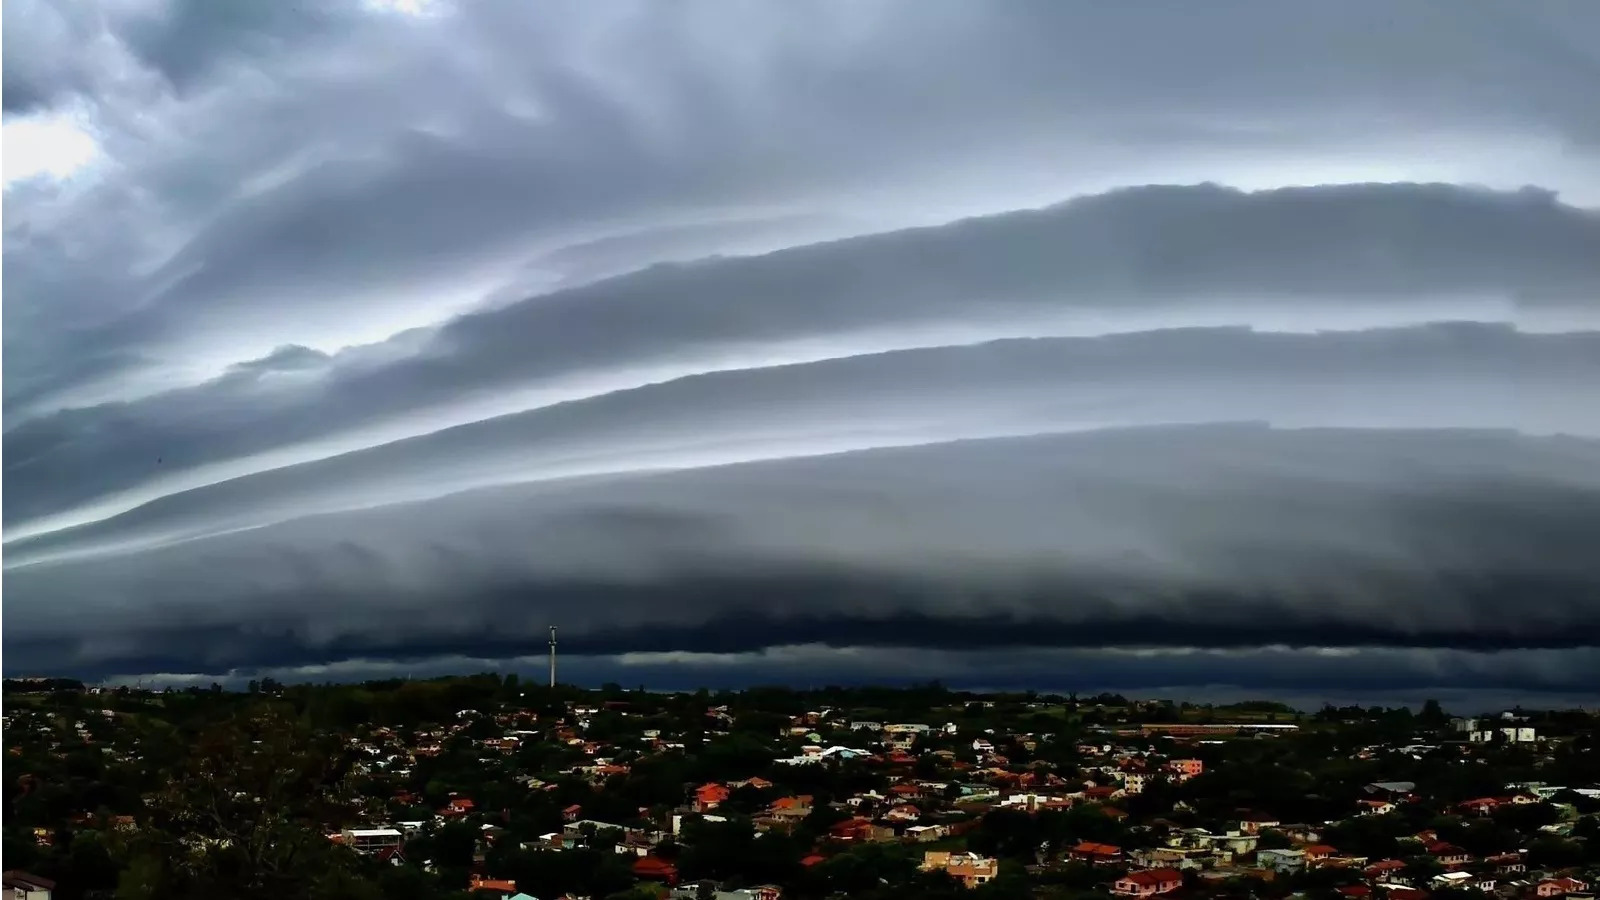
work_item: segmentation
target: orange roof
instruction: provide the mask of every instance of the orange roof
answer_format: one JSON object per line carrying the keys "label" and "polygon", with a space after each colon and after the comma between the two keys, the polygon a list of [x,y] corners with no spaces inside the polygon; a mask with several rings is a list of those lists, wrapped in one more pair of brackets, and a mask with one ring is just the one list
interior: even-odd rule
{"label": "orange roof", "polygon": [[1169,868],[1161,868],[1132,872],[1126,875],[1123,880],[1143,886],[1154,886],[1164,883],[1181,882],[1182,876],[1177,870]]}
{"label": "orange roof", "polygon": [[632,866],[633,873],[642,877],[670,875],[675,875],[677,870],[673,864],[660,858],[651,856],[640,857]]}
{"label": "orange roof", "polygon": [[1117,855],[1122,852],[1119,846],[1084,841],[1074,847],[1072,852],[1076,853],[1105,856]]}
{"label": "orange roof", "polygon": [[487,879],[477,876],[473,876],[470,885],[470,890],[477,891],[481,890],[488,891],[510,892],[515,893],[517,889],[516,882],[502,879]]}
{"label": "orange roof", "polygon": [[730,793],[729,789],[723,785],[715,783],[709,783],[696,788],[696,794],[697,798],[704,801],[714,800],[719,801],[729,798]]}
{"label": "orange roof", "polygon": [[1377,870],[1381,872],[1394,871],[1407,867],[1404,861],[1396,859],[1387,859],[1375,862],[1366,867],[1369,870]]}

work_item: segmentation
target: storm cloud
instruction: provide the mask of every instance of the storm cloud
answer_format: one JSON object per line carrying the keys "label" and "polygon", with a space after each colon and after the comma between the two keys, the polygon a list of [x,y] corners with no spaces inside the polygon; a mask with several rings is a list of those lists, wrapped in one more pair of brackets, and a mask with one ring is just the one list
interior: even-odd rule
{"label": "storm cloud", "polygon": [[[1600,677],[1600,235],[1600,17],[1581,4],[1010,3],[451,3],[216,4],[127,0],[108,4],[8,3],[5,37],[4,578],[6,671],[177,677],[267,672],[312,677],[518,664],[558,622],[584,678],[658,684],[915,680],[943,672],[968,685],[1401,697],[1414,690],[1573,698]],[[93,149],[68,166],[67,140]]]}

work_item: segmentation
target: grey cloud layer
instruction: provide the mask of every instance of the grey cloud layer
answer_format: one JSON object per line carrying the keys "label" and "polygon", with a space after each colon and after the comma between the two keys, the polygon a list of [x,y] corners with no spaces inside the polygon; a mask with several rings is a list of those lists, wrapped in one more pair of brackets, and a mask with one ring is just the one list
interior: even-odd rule
{"label": "grey cloud layer", "polygon": [[[418,424],[394,431],[421,435],[464,398],[547,387],[553,397],[582,397],[584,390],[554,386],[563,375],[624,386],[718,367],[717,357],[778,362],[997,336],[1106,331],[1191,320],[1248,323],[1263,317],[1298,328],[1338,327],[1364,305],[1391,320],[1485,315],[1537,327],[1542,310],[1600,327],[1600,216],[1557,204],[1543,193],[1496,194],[1444,186],[1366,185],[1246,194],[1218,188],[1149,188],[1078,200],[1056,208],[795,249],[757,257],[656,268],[457,319],[393,362],[368,363],[365,350],[344,361],[290,346],[206,385],[130,403],[66,411],[8,429],[7,526],[156,477],[414,415]],[[1488,418],[1437,423],[1557,429],[1539,412],[1564,394],[1583,402],[1594,378],[1569,340],[1521,351],[1511,335],[1486,353],[1460,343],[1464,382],[1455,389],[1466,404],[1501,401]],[[1077,375],[1071,369],[1041,372],[1014,348],[994,348],[994,358],[1022,363],[1010,384],[1046,389]],[[1145,341],[1089,351],[1094,359],[1125,352],[1121,380],[1162,370]],[[917,361],[872,360],[835,368],[833,395],[883,365],[900,367],[908,386],[922,376]],[[1430,354],[1469,335],[1446,333],[1394,350],[1390,377],[1399,381],[1426,370],[1404,368],[1412,353]],[[922,364],[978,383],[998,374],[966,353]],[[1201,336],[1185,379],[1226,364],[1216,336]],[[1366,357],[1347,356],[1321,377],[1381,378]],[[1296,343],[1279,352],[1295,370],[1240,373],[1242,378],[1309,376]],[[1272,418],[1268,406],[1223,403],[1220,418]],[[1372,423],[1417,405],[1397,402],[1371,407]],[[1166,420],[1107,413],[1114,424]],[[804,350],[771,346],[798,338],[819,344]],[[1189,358],[1178,339],[1155,352]],[[1354,353],[1388,358],[1389,349],[1369,346]],[[780,374],[803,388],[812,372]],[[306,370],[308,381],[262,374]],[[1544,366],[1552,396],[1529,365]],[[518,409],[503,401],[489,404],[501,415]],[[707,389],[737,390],[731,377]],[[1524,402],[1526,417],[1504,406]]]}
{"label": "grey cloud layer", "polygon": [[[96,673],[336,670],[394,660],[516,659],[553,619],[585,658],[651,679],[787,677],[830,659],[863,680],[893,676],[849,647],[915,650],[917,666],[1035,682],[1060,661],[1102,685],[1275,680],[1286,691],[1329,685],[1580,693],[1600,625],[1600,355],[1600,16],[1587,3],[1086,3],[1025,0],[998,8],[947,0],[736,3],[435,2],[419,17],[364,2],[134,0],[102,5],[7,3],[5,121],[79,116],[100,156],[75,178],[7,183],[5,248],[5,577],[8,666]],[[1091,647],[1161,647],[1149,659]]]}
{"label": "grey cloud layer", "polygon": [[[8,565],[132,541],[161,542],[405,499],[422,499],[472,487],[711,465],[929,442],[1170,422],[1259,420],[1287,426],[1499,428],[1600,437],[1600,333],[1526,336],[1505,326],[1460,324],[1300,336],[1223,328],[1149,332],[1097,338],[1012,340],[846,357],[810,364],[727,371],[691,376],[457,426],[307,463],[280,467],[164,496],[98,522],[10,544]],[[152,473],[184,464],[183,456],[128,458],[129,444],[119,443],[96,467],[104,478]],[[205,445],[169,432],[163,438],[203,453]],[[43,464],[17,463],[16,481],[45,469]],[[30,490],[12,490],[13,506],[27,506]],[[74,469],[71,460],[42,457],[63,472]],[[58,489],[43,496],[59,502],[67,493]],[[78,487],[88,493],[96,483],[82,478]]]}
{"label": "grey cloud layer", "polygon": [[[576,639],[697,643],[695,628],[760,643],[795,632],[797,619],[849,636],[873,621],[905,616],[1027,623],[1026,632],[996,641],[1037,640],[1043,624],[1058,623],[1053,640],[1099,642],[1119,633],[1168,644],[1202,635],[1231,642],[1319,641],[1568,646],[1600,625],[1599,574],[1586,536],[1600,521],[1600,447],[1590,441],[1468,432],[1284,431],[1244,426],[1114,431],[1055,437],[982,441],[459,494],[421,505],[311,518],[161,550],[9,570],[8,590],[36,600],[6,632],[22,652],[67,652],[84,660],[138,658],[198,645],[213,665],[265,664],[296,653],[322,663],[357,650],[399,652],[422,645],[516,648],[556,616]],[[968,626],[960,639],[978,642],[984,628]]]}

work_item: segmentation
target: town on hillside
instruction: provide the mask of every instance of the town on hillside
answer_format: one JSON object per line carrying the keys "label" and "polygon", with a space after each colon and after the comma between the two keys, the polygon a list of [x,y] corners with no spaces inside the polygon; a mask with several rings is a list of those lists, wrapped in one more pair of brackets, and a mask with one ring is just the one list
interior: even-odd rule
{"label": "town on hillside", "polygon": [[939,686],[676,692],[534,686],[507,674],[423,680],[291,686],[264,679],[235,692],[219,686],[150,690],[31,678],[4,683],[4,889],[19,900],[94,898],[274,898],[538,900],[804,900],[808,898],[1086,898],[1090,896],[1347,900],[1589,899],[1600,873],[1600,720],[1593,712],[1513,710],[1476,718],[1454,717],[1432,700],[1415,709],[1345,707],[1301,712],[1269,701],[1217,706],[1101,695],[979,694]]}

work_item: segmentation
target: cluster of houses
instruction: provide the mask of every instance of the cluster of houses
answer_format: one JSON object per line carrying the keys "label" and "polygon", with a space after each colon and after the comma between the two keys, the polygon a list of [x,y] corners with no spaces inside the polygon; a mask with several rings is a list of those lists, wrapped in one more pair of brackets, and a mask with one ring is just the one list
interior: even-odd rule
{"label": "cluster of houses", "polygon": [[[735,800],[758,832],[791,831],[803,822],[817,822],[818,841],[801,863],[813,867],[864,842],[903,845],[907,854],[920,854],[922,871],[941,871],[972,889],[999,878],[1002,862],[970,851],[965,837],[996,810],[1036,815],[1086,806],[1145,835],[1136,849],[1087,840],[1041,849],[1031,869],[1081,865],[1104,873],[1102,884],[1115,896],[1162,896],[1229,878],[1277,879],[1316,869],[1339,869],[1347,876],[1338,890],[1350,900],[1422,900],[1433,890],[1467,887],[1506,898],[1587,898],[1589,872],[1533,870],[1517,847],[1479,858],[1427,831],[1413,836],[1416,856],[1433,861],[1428,874],[1412,873],[1403,859],[1366,859],[1323,842],[1327,825],[1286,824],[1267,812],[1245,811],[1215,828],[1182,827],[1165,819],[1129,821],[1128,801],[1156,787],[1205,776],[1204,744],[1248,732],[1262,740],[1295,732],[1291,724],[1156,724],[1092,730],[1071,739],[1073,765],[1043,762],[1035,751],[1060,739],[1054,733],[964,730],[955,723],[857,721],[845,711],[825,709],[792,717],[775,735],[783,749],[759,775],[687,785],[680,803],[670,810],[646,810],[626,824],[584,817],[585,800],[562,809],[562,828],[521,842],[522,849],[558,852],[603,845],[626,857],[634,875],[674,898],[711,896],[719,900],[780,900],[780,885],[723,886],[684,883],[664,846],[691,838],[690,822],[725,820]],[[406,787],[420,761],[469,740],[484,765],[506,769],[532,743],[564,746],[562,777],[581,779],[598,792],[650,755],[686,752],[685,739],[648,718],[629,736],[591,726],[604,713],[626,716],[627,703],[571,704],[554,722],[528,709],[462,710],[450,722],[408,731],[374,726],[349,739],[361,774],[393,782],[392,796],[371,798],[358,820],[327,835],[352,851],[400,865],[412,837],[445,822],[469,822],[481,830],[484,846],[502,838],[503,827],[468,795],[433,796],[428,804]],[[784,783],[808,766],[850,766],[872,774],[873,786],[822,802],[814,795],[785,789]],[[1549,803],[1567,788],[1525,783],[1441,811],[1469,819],[1493,814],[1505,807]],[[1411,782],[1389,781],[1368,784],[1350,802],[1350,818],[1391,815],[1419,799]],[[1464,744],[1538,742],[1535,730],[1515,717],[1453,723]],[[512,883],[477,870],[470,886],[487,897],[523,899]],[[555,772],[507,775],[528,791],[555,791]],[[737,717],[721,705],[705,710],[705,731],[728,730]],[[89,714],[77,724],[84,740],[95,740],[102,718]],[[1600,788],[1577,788],[1578,792],[1600,800]]]}
{"label": "cluster of houses", "polygon": [[[841,711],[825,710],[794,717],[777,737],[798,743],[797,752],[772,759],[777,773],[784,767],[854,763],[882,771],[882,785],[835,801],[824,838],[803,864],[815,865],[855,843],[928,844],[920,868],[939,870],[974,889],[998,877],[1000,861],[963,850],[961,838],[991,810],[1002,809],[1034,814],[1092,804],[1113,820],[1125,820],[1124,801],[1157,781],[1182,782],[1205,774],[1201,758],[1150,751],[1151,734],[1170,736],[1178,749],[1253,726],[1150,726],[1111,732],[1073,747],[1084,763],[1071,772],[1044,763],[1014,764],[1008,754],[1032,751],[1055,735],[982,733],[963,738],[957,725],[850,720]],[[1138,823],[1159,837],[1155,845],[1132,849],[1087,840],[1062,849],[1041,865],[1084,864],[1106,868],[1109,892],[1128,897],[1155,896],[1234,877],[1277,878],[1316,868],[1340,868],[1358,876],[1339,890],[1353,900],[1421,900],[1429,890],[1464,886],[1506,897],[1585,897],[1589,882],[1575,872],[1531,872],[1515,849],[1480,860],[1427,832],[1416,836],[1418,851],[1434,860],[1442,872],[1419,880],[1400,859],[1361,859],[1322,842],[1315,826],[1286,825],[1267,813],[1243,813],[1224,831]],[[775,782],[755,775],[737,781],[700,783],[687,789],[683,803],[651,829],[585,820],[576,804],[565,811],[566,827],[525,846],[556,851],[581,847],[603,834],[616,852],[630,855],[637,878],[661,883],[685,897],[675,865],[652,851],[667,839],[681,841],[689,819],[719,820],[734,792],[752,787],[768,800],[751,818],[758,831],[786,830],[811,817],[818,804],[812,795],[783,792]],[[570,770],[600,788],[608,778],[630,771],[609,743],[584,737],[595,708],[575,707],[555,730],[538,730],[525,712],[496,716],[504,734],[479,740],[485,754],[513,753],[523,741],[548,736],[584,753],[588,761]],[[473,715],[464,710],[463,722],[422,737],[409,755],[394,757],[381,728],[357,745],[381,766],[403,774],[406,765],[436,748]],[[1412,782],[1376,782],[1352,800],[1351,817],[1383,816],[1417,799]],[[1462,803],[1453,811],[1462,816],[1488,815],[1503,806],[1546,802],[1560,789],[1535,784]],[[342,841],[362,853],[398,854],[415,822],[395,827],[345,830]],[[1533,730],[1517,722],[1456,725],[1475,744],[1488,727],[1505,742],[1527,743]],[[781,889],[771,885],[710,893],[728,900],[776,900]],[[642,729],[639,738],[650,753],[682,750],[682,745],[657,729]],[[456,797],[437,812],[440,819],[471,814],[471,800]],[[734,717],[725,706],[707,710],[709,723],[729,725]],[[940,778],[923,778],[912,773],[921,759],[932,759]],[[1260,847],[1268,832],[1290,839],[1290,847]],[[1288,734],[1295,726],[1254,726],[1257,735]],[[491,891],[495,882],[484,878],[474,884]]]}

